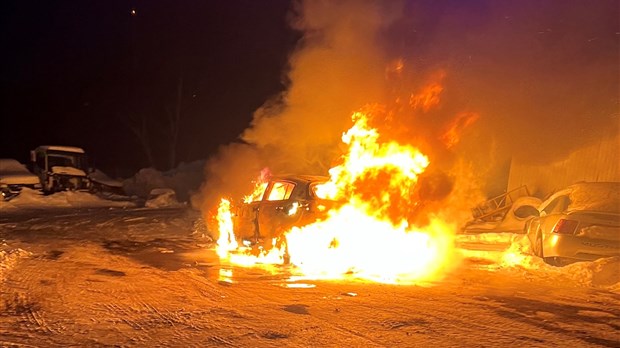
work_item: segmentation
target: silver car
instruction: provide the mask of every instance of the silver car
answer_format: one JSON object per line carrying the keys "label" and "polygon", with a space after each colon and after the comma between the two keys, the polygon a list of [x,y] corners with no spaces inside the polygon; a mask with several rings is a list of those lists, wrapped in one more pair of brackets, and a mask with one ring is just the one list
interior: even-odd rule
{"label": "silver car", "polygon": [[526,222],[524,229],[532,246],[533,253],[551,265],[562,266],[573,262],[599,259],[605,257],[620,256],[620,182],[581,182],[570,186],[553,194],[541,204],[535,217]]}

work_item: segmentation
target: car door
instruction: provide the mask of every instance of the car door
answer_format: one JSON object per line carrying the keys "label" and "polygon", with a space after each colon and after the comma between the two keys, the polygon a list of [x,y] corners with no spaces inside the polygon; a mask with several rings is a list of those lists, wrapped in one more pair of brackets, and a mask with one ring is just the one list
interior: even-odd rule
{"label": "car door", "polygon": [[289,214],[289,210],[292,204],[291,199],[293,192],[296,188],[297,184],[291,181],[283,180],[275,180],[269,183],[269,184],[258,209],[258,222],[259,234],[261,238],[266,239],[275,237],[289,228],[294,222]]}
{"label": "car door", "polygon": [[539,212],[538,216],[530,220],[527,224],[527,232],[528,237],[532,243],[536,243],[537,234],[540,229],[542,224],[546,221],[549,214],[553,212],[559,201],[559,198],[565,194],[562,192],[557,192],[544,201],[539,207]]}

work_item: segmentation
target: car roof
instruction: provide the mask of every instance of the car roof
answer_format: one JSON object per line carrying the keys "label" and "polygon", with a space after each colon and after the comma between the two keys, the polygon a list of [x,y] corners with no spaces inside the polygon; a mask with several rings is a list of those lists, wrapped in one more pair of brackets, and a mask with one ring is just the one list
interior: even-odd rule
{"label": "car roof", "polygon": [[305,182],[309,183],[316,182],[325,182],[329,180],[328,176],[313,175],[293,174],[286,174],[282,175],[277,175],[273,176],[270,180],[286,180],[298,182]]}
{"label": "car roof", "polygon": [[54,151],[60,151],[78,153],[85,153],[85,152],[82,148],[71,146],[66,146],[48,145],[38,146],[35,150]]}

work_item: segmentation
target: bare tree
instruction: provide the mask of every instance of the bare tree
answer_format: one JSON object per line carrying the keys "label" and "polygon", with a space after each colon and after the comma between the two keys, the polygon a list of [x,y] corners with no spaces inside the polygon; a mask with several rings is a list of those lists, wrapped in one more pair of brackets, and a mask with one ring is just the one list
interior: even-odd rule
{"label": "bare tree", "polygon": [[142,113],[137,117],[130,117],[130,121],[124,121],[127,126],[137,138],[147,158],[148,164],[150,167],[154,167],[154,160],[153,153],[150,142],[150,139],[146,115]]}
{"label": "bare tree", "polygon": [[177,84],[177,89],[176,100],[174,110],[166,108],[168,119],[169,144],[168,149],[168,164],[169,168],[174,168],[176,164],[176,160],[178,140],[180,130],[181,116],[182,110],[183,88],[184,81],[182,74],[179,77]]}

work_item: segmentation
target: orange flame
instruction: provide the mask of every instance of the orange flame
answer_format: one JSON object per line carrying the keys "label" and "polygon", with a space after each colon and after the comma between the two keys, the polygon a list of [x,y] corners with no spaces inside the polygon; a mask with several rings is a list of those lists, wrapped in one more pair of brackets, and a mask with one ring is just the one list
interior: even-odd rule
{"label": "orange flame", "polygon": [[461,133],[467,128],[475,122],[479,117],[478,113],[470,112],[463,112],[458,114],[454,120],[449,124],[445,133],[441,136],[441,140],[443,141],[447,148],[450,148],[457,144],[460,140]]}
{"label": "orange flame", "polygon": [[221,199],[218,209],[217,219],[219,232],[220,234],[217,243],[216,251],[219,257],[223,258],[227,256],[228,252],[237,249],[238,245],[234,234],[230,201],[226,199]]}
{"label": "orange flame", "polygon": [[428,112],[432,108],[436,106],[440,103],[441,99],[441,94],[443,91],[443,86],[441,83],[443,79],[446,75],[444,71],[440,71],[435,78],[436,81],[430,83],[422,89],[419,93],[411,95],[410,100],[410,105],[413,109],[417,109],[421,108],[424,112]]}
{"label": "orange flame", "polygon": [[244,197],[243,202],[245,203],[249,203],[260,200],[265,192],[270,174],[269,170],[266,168],[262,170],[258,179],[255,183],[255,186],[252,193]]}

